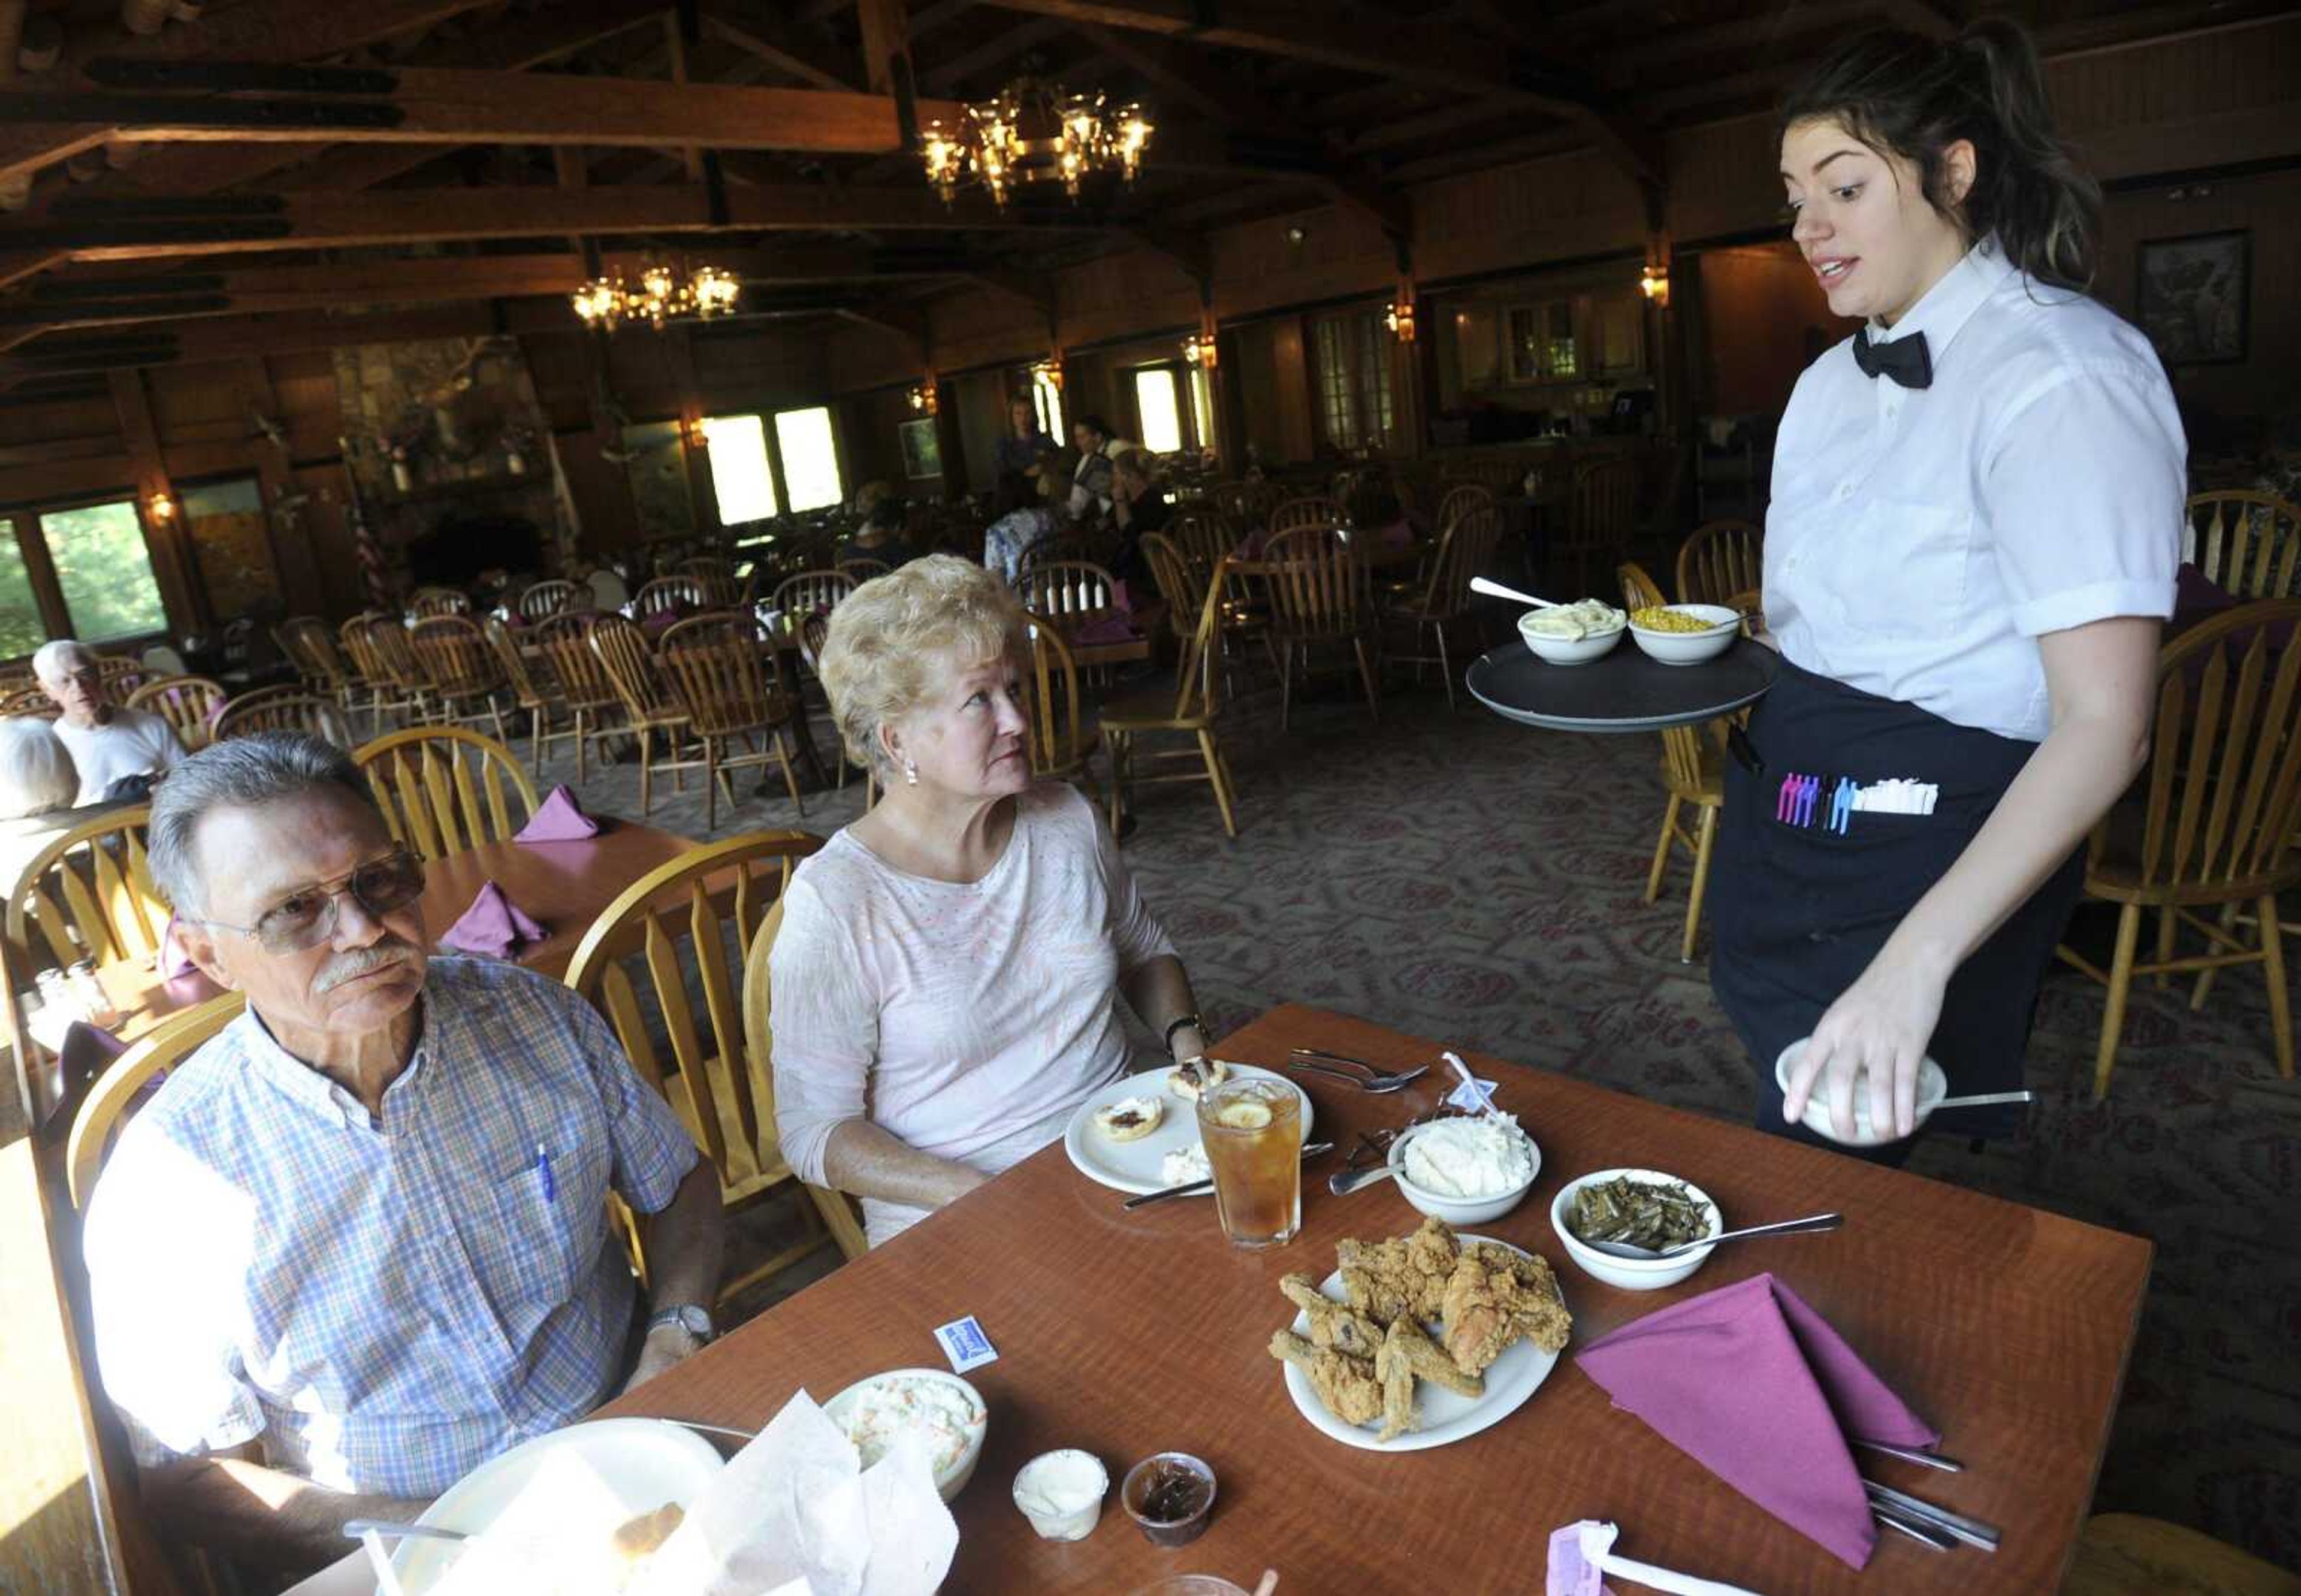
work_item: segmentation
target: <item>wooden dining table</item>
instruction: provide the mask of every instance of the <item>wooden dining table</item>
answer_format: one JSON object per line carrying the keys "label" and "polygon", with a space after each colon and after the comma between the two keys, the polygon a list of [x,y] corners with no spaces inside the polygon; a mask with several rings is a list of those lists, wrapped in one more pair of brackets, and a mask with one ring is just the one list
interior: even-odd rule
{"label": "wooden dining table", "polygon": [[[759,1427],[803,1387],[819,1402],[870,1374],[942,1362],[933,1328],[972,1314],[1000,1355],[967,1375],[989,1405],[988,1436],[975,1476],[953,1504],[961,1538],[947,1592],[1134,1592],[1170,1573],[1215,1573],[1249,1588],[1267,1567],[1301,1592],[1539,1590],[1551,1531],[1585,1518],[1618,1521],[1624,1555],[1761,1592],[2049,1592],[2058,1589],[2087,1514],[2134,1338],[2152,1252],[2147,1241],[1498,1059],[1471,1059],[1542,1149],[1538,1183],[1514,1212],[1475,1229],[1550,1258],[1574,1317],[1571,1346],[1525,1406],[1483,1433],[1432,1450],[1391,1453],[1349,1449],[1315,1430],[1292,1404],[1267,1342],[1295,1313],[1276,1289],[1284,1273],[1328,1274],[1338,1238],[1402,1235],[1420,1219],[1390,1182],[1337,1199],[1325,1185],[1340,1150],[1305,1170],[1302,1233],[1286,1247],[1254,1253],[1226,1245],[1209,1199],[1177,1199],[1130,1214],[1053,1145],[601,1411]],[[1574,1349],[1653,1310],[1765,1270],[1776,1272],[1943,1436],[1942,1450],[1966,1466],[1955,1475],[1857,1451],[1864,1475],[2000,1527],[2001,1550],[1937,1552],[1887,1532],[1861,1574],[1746,1500],[1610,1399],[1573,1365]],[[1568,1261],[1549,1224],[1550,1199],[1573,1175],[1613,1166],[1663,1169],[1705,1187],[1733,1224],[1840,1209],[1842,1231],[1723,1248],[1681,1287],[1638,1294],[1607,1288]],[[1293,1046],[1317,1046],[1390,1067],[1437,1064],[1438,1044],[1338,1015],[1292,1005],[1268,1013],[1219,1044],[1221,1057],[1282,1068]],[[1195,1453],[1217,1471],[1219,1492],[1208,1533],[1179,1551],[1151,1547],[1119,1508],[1116,1485],[1130,1464],[1167,1449]],[[1099,1527],[1077,1543],[1038,1540],[1010,1499],[1015,1473],[1038,1453],[1070,1446],[1094,1453],[1113,1481]],[[1320,1139],[1347,1149],[1363,1130],[1404,1123],[1411,1105],[1304,1074]]]}

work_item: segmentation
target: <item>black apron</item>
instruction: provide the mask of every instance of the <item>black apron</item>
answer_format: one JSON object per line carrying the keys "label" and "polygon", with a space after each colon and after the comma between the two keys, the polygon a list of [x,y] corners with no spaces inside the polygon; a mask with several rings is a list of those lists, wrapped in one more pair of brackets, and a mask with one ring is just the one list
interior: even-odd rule
{"label": "black apron", "polygon": [[[1724,806],[1710,878],[1712,988],[1752,1056],[1760,1080],[1756,1124],[1762,1130],[1899,1163],[1916,1139],[1876,1149],[1849,1149],[1783,1120],[1774,1064],[1784,1047],[1810,1035],[1828,1007],[1862,973],[1906,914],[1958,859],[2038,745],[1953,723],[1915,706],[1872,695],[1784,662],[1777,683],[1754,709],[1745,742],[1724,764]],[[1953,1094],[2019,1090],[2038,987],[2082,885],[2083,848],[2077,850],[1950,978],[1929,1052],[1945,1069]],[[1930,815],[1862,811],[1845,816],[1843,834],[1828,823],[1828,798],[1840,778],[1864,784],[1901,778],[1935,784],[1939,797]],[[2019,1105],[1937,1114],[1926,1126],[1974,1137],[2009,1134],[2021,1119]],[[1791,774],[1821,778],[1821,798],[1812,819],[1777,820],[1782,781]]]}

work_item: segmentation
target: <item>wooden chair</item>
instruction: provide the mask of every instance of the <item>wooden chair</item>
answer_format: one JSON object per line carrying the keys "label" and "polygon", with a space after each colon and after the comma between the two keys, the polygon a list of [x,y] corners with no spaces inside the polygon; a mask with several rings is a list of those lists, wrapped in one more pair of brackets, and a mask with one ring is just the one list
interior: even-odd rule
{"label": "wooden chair", "polygon": [[518,707],[531,714],[531,762],[540,781],[546,750],[550,744],[564,738],[581,737],[575,728],[553,729],[552,721],[565,706],[548,674],[540,680],[506,623],[489,616],[482,627],[483,635]]}
{"label": "wooden chair", "polygon": [[1680,603],[1728,604],[1734,595],[1762,587],[1762,529],[1750,521],[1728,518],[1704,522],[1687,536],[1677,556],[1675,579]]}
{"label": "wooden chair", "polygon": [[344,622],[338,631],[338,640],[349,664],[344,698],[347,712],[356,712],[364,703],[369,715],[369,734],[380,734],[384,725],[384,703],[397,698],[397,691],[367,637],[367,628],[372,621],[384,618],[377,612],[364,612]]}
{"label": "wooden chair", "polygon": [[305,691],[347,703],[352,673],[335,646],[335,640],[325,623],[314,616],[287,618],[272,632],[283,656],[295,666]]}
{"label": "wooden chair", "polygon": [[[1201,582],[1225,559],[1236,553],[1240,535],[1233,522],[1217,510],[1209,508],[1181,511],[1173,515],[1164,534],[1159,534],[1170,540],[1179,552],[1198,567]],[[1187,613],[1172,617],[1179,632],[1187,633],[1195,623],[1195,606]]]}
{"label": "wooden chair", "polygon": [[1292,681],[1298,656],[1307,673],[1313,647],[1348,645],[1354,656],[1372,715],[1379,723],[1376,650],[1379,639],[1375,628],[1367,567],[1330,528],[1311,525],[1272,536],[1260,563],[1241,568],[1262,582],[1270,604],[1272,638],[1280,659],[1282,732],[1290,728]]}
{"label": "wooden chair", "polygon": [[859,585],[856,578],[839,569],[816,569],[788,577],[777,585],[769,602],[769,608],[784,614],[828,614]]}
{"label": "wooden chair", "polygon": [[66,1147],[67,1189],[73,1211],[84,1213],[121,1124],[138,1104],[145,1090],[207,1043],[246,1008],[244,994],[228,992],[165,1017],[123,1051],[99,1076],[73,1118]]}
{"label": "wooden chair", "polygon": [[[819,663],[828,638],[829,616],[810,612],[801,618],[799,631],[798,651],[804,669],[798,690],[804,698],[809,680],[816,683],[816,698],[829,714],[829,699],[819,685]],[[832,737],[836,787],[842,792],[850,765],[843,738],[833,716]],[[861,766],[866,781],[864,807],[867,810],[876,803],[875,773],[867,763]]]}
{"label": "wooden chair", "polygon": [[1100,789],[1094,781],[1091,764],[1101,743],[1092,720],[1083,713],[1078,669],[1070,648],[1050,618],[1033,613],[1026,629],[1032,653],[1022,674],[1029,722],[1027,740],[1034,775],[1066,781],[1084,781],[1100,804]]}
{"label": "wooden chair", "polygon": [[1625,458],[1589,462],[1577,468],[1573,478],[1569,518],[1562,535],[1551,546],[1557,553],[1573,560],[1576,576],[1575,597],[1589,595],[1589,564],[1594,557],[1602,566],[1619,563],[1636,523],[1638,475],[1636,464]]}
{"label": "wooden chair", "polygon": [[432,722],[439,714],[432,696],[430,681],[411,644],[407,627],[399,617],[385,614],[369,622],[362,633],[389,689],[389,697],[379,706],[421,723]]}
{"label": "wooden chair", "polygon": [[124,656],[106,654],[97,656],[100,678],[106,697],[116,702],[123,699],[146,679],[146,673],[140,661]]}
{"label": "wooden chair", "polygon": [[295,731],[313,734],[347,750],[355,744],[347,715],[333,700],[292,688],[275,688],[258,690],[230,700],[215,721],[213,736],[216,742],[269,731]]}
{"label": "wooden chair", "polygon": [[[2276,903],[2277,894],[2301,883],[2301,855],[2289,847],[2301,811],[2301,648],[2293,642],[2293,628],[2301,624],[2301,598],[2262,599],[2223,611],[2188,629],[2160,651],[2151,757],[2138,785],[2140,798],[2113,807],[2089,840],[2084,888],[2087,896],[2121,906],[2111,968],[2104,972],[2063,945],[2056,956],[2108,988],[2095,1068],[2095,1099],[2105,1097],[2132,979],[2137,974],[2211,973],[2238,964],[2259,965],[2267,986],[2276,1060],[2284,1079],[2294,1076],[2294,1043]],[[2142,912],[2153,907],[2205,938],[2205,953],[2177,957],[2170,933],[2161,932],[2158,958],[2136,961]],[[2254,945],[2238,934],[2239,913],[2251,912]],[[2201,1006],[2210,982],[2201,977],[2191,1005]]]}
{"label": "wooden chair", "polygon": [[54,721],[61,716],[61,709],[40,686],[13,688],[0,698],[0,717],[31,717]]}
{"label": "wooden chair", "polygon": [[1321,496],[1306,496],[1291,499],[1280,505],[1271,512],[1267,527],[1272,535],[1299,529],[1316,527],[1336,527],[1347,524],[1343,505],[1332,498]]}
{"label": "wooden chair", "polygon": [[587,780],[587,756],[599,738],[615,731],[622,700],[599,654],[591,647],[590,633],[598,616],[579,611],[550,617],[534,626],[536,645],[545,657],[558,695],[558,702],[570,712],[577,763],[578,787]]}
{"label": "wooden chair", "polygon": [[1481,510],[1496,510],[1496,500],[1494,492],[1481,483],[1459,483],[1449,488],[1438,503],[1437,523],[1442,529],[1467,515]]}
{"label": "wooden chair", "polygon": [[[1234,566],[1227,560],[1217,564],[1200,602],[1193,636],[1185,647],[1183,666],[1173,695],[1149,696],[1105,707],[1100,718],[1101,732],[1109,748],[1113,778],[1110,815],[1114,834],[1122,827],[1128,790],[1134,781],[1206,781],[1213,790],[1227,836],[1235,840],[1234,783],[1217,736],[1223,675],[1219,656],[1223,597]],[[1150,757],[1158,761],[1187,760],[1197,756],[1200,770],[1136,776],[1136,740],[1159,732],[1192,737],[1195,748],[1153,749]]]}
{"label": "wooden chair", "polygon": [[[1716,831],[1723,803],[1723,719],[1701,725],[1668,728],[1661,732],[1663,747],[1661,769],[1668,800],[1645,889],[1644,902],[1654,903],[1658,898],[1673,850],[1682,846],[1693,859],[1693,873],[1681,942],[1681,962],[1693,962]],[[1631,610],[1666,602],[1658,585],[1638,563],[1624,563],[1618,571],[1625,607]],[[1680,822],[1685,805],[1696,806],[1699,817],[1691,829]]]}
{"label": "wooden chair", "polygon": [[2209,580],[2239,598],[2301,597],[2301,507],[2273,494],[2254,490],[2222,490],[2194,495],[2188,499],[2181,556]]}
{"label": "wooden chair", "polygon": [[1117,616],[1116,581],[1105,567],[1088,560],[1054,558],[1042,560],[1026,566],[1017,576],[1016,597],[1026,611],[1045,621],[1069,640],[1084,627]]}
{"label": "wooden chair", "polygon": [[473,607],[469,595],[462,590],[443,586],[418,587],[409,597],[409,613],[420,620],[453,616],[470,616]]}
{"label": "wooden chair", "polygon": [[222,684],[205,676],[180,675],[148,681],[130,693],[125,706],[149,710],[166,721],[188,752],[199,750],[211,741],[213,714],[226,700],[228,693]]}
{"label": "wooden chair", "polygon": [[1423,664],[1438,663],[1451,710],[1455,706],[1455,689],[1446,640],[1446,628],[1469,617],[1472,595],[1468,582],[1489,568],[1500,531],[1501,516],[1490,497],[1483,505],[1468,508],[1441,528],[1436,548],[1417,592],[1388,610],[1389,618],[1412,626],[1418,648],[1425,630],[1434,635],[1436,649],[1435,657],[1418,653],[1398,657],[1414,662],[1418,684]]}
{"label": "wooden chair", "polygon": [[[843,1198],[799,1182],[781,1153],[774,1125],[771,1033],[766,1024],[766,962],[793,865],[823,846],[820,839],[799,831],[767,831],[699,847],[642,876],[605,909],[582,940],[568,970],[566,983],[602,1012],[640,1074],[669,1101],[719,1175],[724,1205],[732,1208],[786,1191],[808,1199],[798,1205],[807,1235],[745,1275],[720,1283],[723,1301],[833,1241],[850,1259],[867,1249],[860,1226]],[[630,967],[642,967],[651,999],[643,1004]],[[699,989],[704,1002],[699,1015],[690,994]]]}
{"label": "wooden chair", "polygon": [[1637,562],[1625,562],[1617,568],[1617,576],[1620,586],[1625,609],[1633,612],[1642,608],[1666,605],[1668,601],[1658,584]]}
{"label": "wooden chair", "polygon": [[694,611],[705,607],[706,593],[704,584],[693,576],[668,575],[650,580],[640,589],[633,602],[635,615],[641,620],[683,606]]}
{"label": "wooden chair", "polygon": [[1266,480],[1244,480],[1215,485],[1209,495],[1217,509],[1243,533],[1249,529],[1266,529],[1283,496],[1275,485]]}
{"label": "wooden chair", "polygon": [[101,965],[124,959],[151,957],[157,953],[171,913],[151,878],[145,844],[150,808],[142,804],[102,814],[71,828],[43,847],[12,884],[5,914],[5,935],[23,975],[51,965],[64,969],[85,958]]}
{"label": "wooden chair", "polygon": [[679,560],[671,566],[669,573],[691,578],[709,588],[715,584],[733,587],[735,581],[732,567],[724,557],[718,556],[699,556]]}
{"label": "wooden chair", "polygon": [[[779,655],[750,615],[699,615],[675,623],[664,633],[656,650],[656,661],[674,698],[686,709],[689,732],[702,745],[707,800],[707,830],[715,829],[718,792],[724,788],[732,808],[737,801],[726,773],[738,767],[765,765],[771,756],[781,766],[789,794],[802,817],[804,806],[792,767],[788,738],[795,732],[799,700],[784,683]],[[726,745],[741,737],[749,752],[731,757]],[[755,740],[763,734],[769,741],[764,750]]]}
{"label": "wooden chair", "polygon": [[2287,1571],[2193,1529],[2147,1517],[2113,1513],[2095,1516],[2085,1524],[2061,1596],[2301,1596],[2301,1575]]}
{"label": "wooden chair", "polygon": [[507,687],[504,670],[483,630],[465,616],[445,616],[419,622],[406,636],[441,720],[450,723],[487,723],[498,742],[506,738],[498,696]]}
{"label": "wooden chair", "polygon": [[[600,615],[588,632],[590,645],[616,691],[626,718],[623,729],[639,738],[642,819],[651,812],[653,774],[658,768],[673,772],[675,790],[683,791],[683,772],[703,765],[703,756],[682,757],[680,740],[689,730],[688,713],[664,681],[640,626],[618,615]],[[663,746],[658,757],[658,735]]]}
{"label": "wooden chair", "polygon": [[[508,839],[531,817],[539,801],[535,788],[508,748],[463,727],[423,726],[394,732],[362,746],[354,754],[355,762],[366,774],[394,839],[429,862],[484,842]],[[515,809],[506,789],[520,801]]]}
{"label": "wooden chair", "polygon": [[589,589],[569,581],[555,580],[532,583],[520,594],[515,607],[523,620],[532,624],[575,608],[579,602],[588,608],[590,597]]}
{"label": "wooden chair", "polygon": [[835,567],[838,572],[850,578],[856,585],[891,573],[895,567],[888,562],[866,557],[857,557],[840,561]]}

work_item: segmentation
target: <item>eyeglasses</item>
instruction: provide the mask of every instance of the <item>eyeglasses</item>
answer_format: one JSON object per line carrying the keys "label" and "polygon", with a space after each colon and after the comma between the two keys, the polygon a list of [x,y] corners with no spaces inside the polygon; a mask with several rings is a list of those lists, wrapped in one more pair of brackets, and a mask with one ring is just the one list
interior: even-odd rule
{"label": "eyeglasses", "polygon": [[301,889],[269,909],[250,927],[207,920],[194,923],[252,937],[267,954],[280,955],[307,950],[331,939],[336,928],[341,898],[348,894],[372,918],[399,911],[421,898],[424,885],[423,864],[416,856],[403,850],[363,865],[343,876]]}

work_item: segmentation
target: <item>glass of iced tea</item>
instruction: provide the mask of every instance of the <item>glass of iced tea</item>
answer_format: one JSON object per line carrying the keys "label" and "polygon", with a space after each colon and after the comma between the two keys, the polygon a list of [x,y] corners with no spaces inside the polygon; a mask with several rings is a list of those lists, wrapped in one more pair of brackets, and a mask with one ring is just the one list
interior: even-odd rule
{"label": "glass of iced tea", "polygon": [[1217,1209],[1224,1231],[1234,1245],[1254,1249],[1279,1246],[1292,1240],[1301,1228],[1301,1099],[1292,1084],[1276,1079],[1235,1079],[1203,1094],[1197,1107],[1199,1124],[1214,1180]]}

